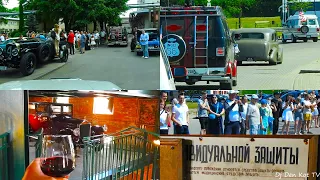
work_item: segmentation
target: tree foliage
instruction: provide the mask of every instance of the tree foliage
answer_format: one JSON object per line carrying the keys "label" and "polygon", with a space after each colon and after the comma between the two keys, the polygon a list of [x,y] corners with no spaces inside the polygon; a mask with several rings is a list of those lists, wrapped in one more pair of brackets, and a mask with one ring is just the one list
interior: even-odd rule
{"label": "tree foliage", "polygon": [[292,0],[291,3],[292,1],[292,6],[291,4],[290,9],[295,11],[304,10],[311,9],[309,8],[313,7],[312,3],[310,2],[302,2],[299,0]]}
{"label": "tree foliage", "polygon": [[36,33],[37,29],[37,25],[38,25],[35,15],[28,15],[27,18],[26,24],[28,28],[28,31],[35,31]]}
{"label": "tree foliage", "polygon": [[40,22],[46,22],[49,24],[56,24],[61,18],[65,25],[66,29],[68,30],[72,28],[83,28],[92,22],[104,22],[110,24],[118,23],[119,19],[119,15],[127,10],[126,4],[128,0],[68,0],[66,4],[66,0],[45,0],[47,1],[39,0],[34,0],[26,7],[31,10],[37,10],[37,17]]}

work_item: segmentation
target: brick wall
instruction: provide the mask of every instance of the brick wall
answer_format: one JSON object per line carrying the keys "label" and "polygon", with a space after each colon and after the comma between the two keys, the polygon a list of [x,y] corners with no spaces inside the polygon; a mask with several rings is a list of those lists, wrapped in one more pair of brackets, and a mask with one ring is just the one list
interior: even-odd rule
{"label": "brick wall", "polygon": [[[89,121],[94,125],[107,125],[108,129],[108,133],[113,133],[121,130],[131,126],[141,127],[142,125],[146,129],[154,132],[159,130],[158,99],[129,98],[122,98],[114,97],[114,110],[112,115],[103,115],[93,114],[93,104],[94,98],[90,97],[86,98],[70,98],[68,103],[73,104],[73,116],[76,118],[83,119],[85,118]],[[40,97],[30,97],[29,102],[53,102],[53,98]]]}

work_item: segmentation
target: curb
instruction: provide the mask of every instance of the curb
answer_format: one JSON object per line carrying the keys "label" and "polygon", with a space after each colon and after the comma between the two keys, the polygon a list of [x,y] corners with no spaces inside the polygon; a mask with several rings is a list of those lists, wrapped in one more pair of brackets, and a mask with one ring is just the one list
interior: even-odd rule
{"label": "curb", "polygon": [[38,80],[47,75],[61,68],[68,63],[61,63],[61,65],[51,70],[44,73],[33,79],[34,80]]}

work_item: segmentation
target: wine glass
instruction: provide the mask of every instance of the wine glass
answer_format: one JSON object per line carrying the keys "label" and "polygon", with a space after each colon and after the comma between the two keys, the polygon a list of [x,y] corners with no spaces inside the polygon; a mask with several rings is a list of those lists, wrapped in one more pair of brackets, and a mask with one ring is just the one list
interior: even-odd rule
{"label": "wine glass", "polygon": [[54,177],[62,177],[66,176],[72,172],[75,168],[75,156],[73,143],[71,139],[71,135],[44,135],[43,142],[42,141],[41,163],[41,169],[43,173],[49,176]]}

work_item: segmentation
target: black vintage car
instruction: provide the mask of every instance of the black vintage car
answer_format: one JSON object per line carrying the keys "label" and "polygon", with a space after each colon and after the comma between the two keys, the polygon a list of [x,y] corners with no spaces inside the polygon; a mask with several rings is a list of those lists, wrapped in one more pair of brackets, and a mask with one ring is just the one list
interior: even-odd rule
{"label": "black vintage car", "polygon": [[[31,38],[33,39],[22,40],[8,41],[4,44],[2,44],[3,48],[2,56],[0,56],[0,65],[1,69],[14,68],[20,69],[20,71],[23,75],[28,76],[34,72],[37,64],[40,63],[40,64],[45,63],[54,59],[55,55],[55,51],[54,42],[49,39]],[[66,58],[68,57],[60,59],[64,62],[68,59]],[[67,51],[66,47],[63,49],[60,45],[60,48],[64,50],[63,52]]]}
{"label": "black vintage car", "polygon": [[[33,102],[29,104],[29,122],[30,128],[33,132],[37,131],[41,128],[45,129],[43,130],[44,134],[57,134],[72,135],[73,144],[78,145],[82,143],[80,136],[80,125],[87,124],[89,123],[86,120],[82,119],[73,118],[73,105],[71,104],[58,103],[38,102]],[[93,135],[100,135],[107,131],[106,126],[93,126],[89,128],[91,132],[90,132],[88,136]]]}

